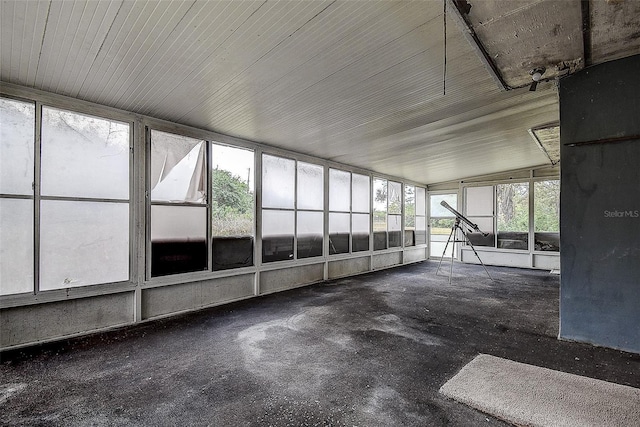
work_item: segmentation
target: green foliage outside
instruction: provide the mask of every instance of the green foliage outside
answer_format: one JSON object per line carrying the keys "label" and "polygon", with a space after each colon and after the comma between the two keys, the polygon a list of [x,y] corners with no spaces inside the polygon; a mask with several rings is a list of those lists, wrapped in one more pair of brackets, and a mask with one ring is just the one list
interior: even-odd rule
{"label": "green foliage outside", "polygon": [[254,204],[253,194],[247,182],[243,181],[240,177],[232,175],[232,173],[228,171],[216,168],[212,172],[212,185],[213,189],[212,206],[212,231],[214,236],[244,236],[253,234],[253,208]]}
{"label": "green foliage outside", "polygon": [[534,223],[536,232],[559,232],[559,214],[560,192],[560,184],[559,180],[551,180],[547,181],[534,182]]}
{"label": "green foliage outside", "polygon": [[455,221],[454,219],[446,218],[440,219],[431,219],[431,235],[439,235],[450,234],[450,233]]}
{"label": "green foliage outside", "polygon": [[513,184],[501,184],[496,186],[497,194],[498,216],[497,221],[498,231],[528,232],[529,228],[529,208],[528,183],[515,183]]}

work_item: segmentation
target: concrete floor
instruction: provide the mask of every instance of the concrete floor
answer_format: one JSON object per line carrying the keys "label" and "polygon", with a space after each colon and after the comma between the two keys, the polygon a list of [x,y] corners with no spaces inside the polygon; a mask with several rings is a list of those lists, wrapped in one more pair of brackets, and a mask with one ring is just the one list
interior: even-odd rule
{"label": "concrete floor", "polygon": [[503,422],[439,395],[437,389],[480,352],[517,361],[640,388],[640,355],[557,340],[559,278],[544,271],[489,267],[495,282],[490,281],[481,267],[456,264],[451,286],[446,276],[434,276],[437,263],[432,261],[320,284],[107,333],[3,354],[0,366],[0,425],[95,425],[328,426],[499,426]]}

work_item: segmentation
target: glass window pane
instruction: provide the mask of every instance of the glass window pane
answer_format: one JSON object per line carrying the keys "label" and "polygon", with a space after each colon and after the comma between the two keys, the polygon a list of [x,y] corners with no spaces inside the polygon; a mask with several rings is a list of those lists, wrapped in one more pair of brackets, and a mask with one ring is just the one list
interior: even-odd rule
{"label": "glass window pane", "polygon": [[452,257],[454,253],[453,249],[454,245],[450,243],[447,245],[451,231],[455,221],[454,219],[431,219],[430,224],[430,240],[429,244],[431,257],[442,257],[446,245],[447,247],[444,256],[450,258]]}
{"label": "glass window pane", "polygon": [[371,194],[370,185],[370,180],[369,176],[357,174],[353,173],[352,176],[352,211],[355,212],[370,213],[370,198]]}
{"label": "glass window pane", "polygon": [[421,216],[426,216],[426,192],[425,188],[417,187],[416,188],[416,215]]}
{"label": "glass window pane", "polygon": [[494,192],[494,186],[483,186],[481,187],[470,187],[466,188],[466,198],[465,202],[466,206],[466,216],[493,216],[494,210],[494,202],[493,198]]}
{"label": "glass window pane", "polygon": [[151,201],[184,202],[203,203],[205,199],[206,188],[205,173],[206,142],[202,140],[174,134],[152,130],[151,135]]}
{"label": "glass window pane", "polygon": [[386,217],[387,211],[387,181],[382,179],[374,179],[373,190],[374,199],[373,206],[374,209],[373,228],[374,233],[382,231],[385,232],[385,241],[386,239],[387,221]]}
{"label": "glass window pane", "polygon": [[352,214],[352,252],[365,251],[369,251],[370,220],[370,214]]}
{"label": "glass window pane", "polygon": [[416,195],[414,186],[406,185],[405,188],[405,230],[411,230],[415,229],[416,202],[415,197]]}
{"label": "glass window pane", "polygon": [[335,169],[330,169],[329,184],[329,207],[331,211],[335,211],[350,212],[350,197],[351,199],[350,189],[351,185],[350,180],[351,173]]}
{"label": "glass window pane", "polygon": [[457,194],[443,194],[439,195],[430,195],[430,217],[456,217],[453,213],[440,204],[443,200],[450,205],[454,209],[458,210],[457,205]]}
{"label": "glass window pane", "polygon": [[33,200],[0,198],[0,295],[4,295],[30,292],[34,291],[33,244]]}
{"label": "glass window pane", "polygon": [[42,111],[41,172],[41,191],[43,195],[58,196],[123,199],[129,199],[130,124],[44,107]]}
{"label": "glass window pane", "polygon": [[41,205],[40,270],[40,290],[60,289],[94,284],[124,281],[129,280],[129,205],[125,203],[112,203],[73,201],[62,201],[42,200]]}
{"label": "glass window pane", "polygon": [[389,192],[388,197],[388,214],[402,214],[402,188],[401,183],[390,181],[388,183],[388,188]]}
{"label": "glass window pane", "polygon": [[350,214],[346,213],[329,213],[329,254],[349,253],[350,222]]}
{"label": "glass window pane", "polygon": [[528,183],[510,183],[496,185],[497,201],[497,210],[498,248],[528,250],[529,212],[529,208]]}
{"label": "glass window pane", "polygon": [[302,162],[298,162],[297,177],[298,177],[297,188],[297,209],[323,210],[324,204],[324,185],[323,174],[324,170],[322,166]]}
{"label": "glass window pane", "polygon": [[262,207],[294,209],[295,187],[295,161],[274,156],[263,154],[262,165]]}
{"label": "glass window pane", "polygon": [[559,225],[559,210],[560,184],[559,180],[550,180],[534,182],[534,213],[535,235],[535,250],[540,251],[550,251],[557,252],[560,250]]}
{"label": "glass window pane", "polygon": [[415,243],[417,245],[426,244],[426,217],[422,216],[418,216],[416,219]]}
{"label": "glass window pane", "polygon": [[297,212],[297,254],[298,258],[304,258],[318,256],[322,255],[323,248],[324,226],[324,212],[307,212]]}
{"label": "glass window pane", "polygon": [[152,248],[151,273],[153,277],[162,275],[207,270],[207,243],[206,235],[207,211],[206,207],[186,206],[157,206],[151,206],[151,244]]}
{"label": "glass window pane", "polygon": [[34,149],[35,127],[35,104],[0,97],[0,153],[0,193],[9,194],[32,195],[33,191],[32,185],[34,180]]}
{"label": "glass window pane", "polygon": [[214,167],[211,172],[212,180],[212,236],[217,237],[228,237],[253,236],[254,231],[254,204],[253,183],[254,153],[248,150],[213,144],[212,151]]}
{"label": "glass window pane", "polygon": [[389,247],[398,247],[402,245],[401,222],[401,215],[388,215],[388,217]]}
{"label": "glass window pane", "polygon": [[269,262],[293,259],[294,231],[294,211],[284,211],[262,210],[262,230],[263,262]]}
{"label": "glass window pane", "polygon": [[[467,217],[472,223],[477,224],[482,233],[476,232],[465,227],[466,230],[468,230],[467,235],[471,243],[475,246],[480,246],[495,247],[495,236],[493,228],[493,217]],[[482,234],[484,232],[486,236]]]}

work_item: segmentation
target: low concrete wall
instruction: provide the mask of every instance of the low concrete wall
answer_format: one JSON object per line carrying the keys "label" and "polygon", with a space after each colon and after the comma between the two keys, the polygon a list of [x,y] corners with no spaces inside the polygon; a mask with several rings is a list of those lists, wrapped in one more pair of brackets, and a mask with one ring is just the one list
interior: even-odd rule
{"label": "low concrete wall", "polygon": [[174,313],[197,309],[250,297],[254,295],[254,274],[247,274],[203,281],[145,289],[142,290],[142,320]]}
{"label": "low concrete wall", "polygon": [[286,290],[308,284],[319,282],[324,279],[324,263],[292,267],[276,270],[260,272],[260,279],[259,294],[265,294]]}
{"label": "low concrete wall", "polygon": [[134,291],[126,292],[34,305],[4,309],[0,311],[0,348],[8,348],[48,341],[123,325],[134,323]]}

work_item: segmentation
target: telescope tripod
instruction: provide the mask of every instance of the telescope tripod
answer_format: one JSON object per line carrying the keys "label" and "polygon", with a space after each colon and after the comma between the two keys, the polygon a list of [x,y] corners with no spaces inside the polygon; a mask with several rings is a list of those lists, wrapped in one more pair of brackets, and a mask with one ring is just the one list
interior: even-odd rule
{"label": "telescope tripod", "polygon": [[[450,242],[452,245],[452,252],[450,269],[449,278],[449,284],[451,284],[451,280],[454,260],[453,252],[455,249],[455,243],[465,243],[469,245],[472,249],[475,255],[483,267],[490,280],[493,281],[493,279],[490,275],[486,267],[479,256],[473,245],[467,236],[463,228],[462,229],[460,218],[456,218],[450,234],[444,249],[441,259],[440,259],[436,273],[438,275],[441,265],[446,253],[447,248]],[[458,237],[458,230],[463,237],[460,240]]]}

